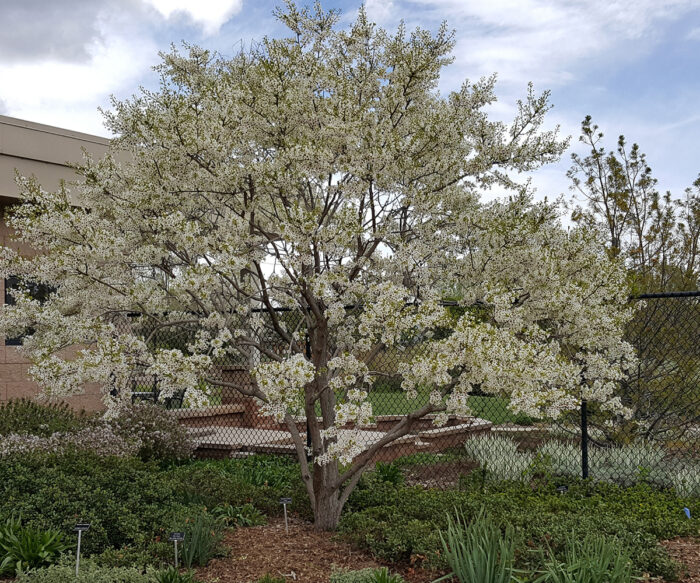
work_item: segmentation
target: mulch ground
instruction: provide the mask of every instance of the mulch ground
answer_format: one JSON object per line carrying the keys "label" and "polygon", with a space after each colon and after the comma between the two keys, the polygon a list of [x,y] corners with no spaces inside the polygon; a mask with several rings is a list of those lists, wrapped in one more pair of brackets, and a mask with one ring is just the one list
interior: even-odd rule
{"label": "mulch ground", "polygon": [[[290,518],[288,535],[286,531],[283,519],[271,519],[267,525],[247,528],[240,528],[227,531],[223,543],[230,551],[227,557],[212,560],[206,568],[197,569],[197,577],[203,581],[223,583],[254,583],[267,574],[277,577],[284,577],[287,582],[312,583],[328,583],[332,569],[358,569],[382,566],[368,555],[353,548],[347,544],[333,539],[331,534],[316,532],[308,522],[295,518]],[[407,567],[399,571],[409,583],[427,583],[437,578],[437,574]]]}
{"label": "mulch ground", "polygon": [[680,576],[681,583],[700,583],[700,540],[687,538],[677,538],[662,542],[663,545],[674,559],[684,565],[686,572]]}

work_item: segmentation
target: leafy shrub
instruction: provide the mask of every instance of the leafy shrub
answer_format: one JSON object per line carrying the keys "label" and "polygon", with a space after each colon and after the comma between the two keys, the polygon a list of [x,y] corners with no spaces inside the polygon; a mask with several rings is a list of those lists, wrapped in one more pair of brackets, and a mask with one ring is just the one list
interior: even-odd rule
{"label": "leafy shrub", "polygon": [[[700,491],[700,468],[689,460],[685,460],[685,466],[680,472],[674,469],[664,448],[657,443],[642,441],[615,447],[593,447],[589,449],[589,472],[592,480],[630,485],[639,482],[648,482],[663,487],[677,487],[685,495]],[[501,436],[477,436],[466,441],[465,448],[468,455],[480,463],[494,480],[521,480],[539,472],[559,476],[578,477],[581,471],[581,456],[580,447],[573,443],[550,440],[538,447],[536,453],[519,451],[516,442],[510,438]]]}
{"label": "leafy shrub", "polygon": [[189,502],[195,503],[211,508],[221,505],[242,506],[250,502],[263,513],[269,516],[280,515],[282,508],[279,503],[279,497],[293,497],[292,510],[305,518],[313,518],[310,502],[296,462],[281,456],[252,456],[248,458],[192,462],[172,470],[184,487],[184,498]]}
{"label": "leafy shrub", "polygon": [[13,456],[0,461],[0,516],[9,516],[14,512],[20,513],[27,524],[44,529],[55,529],[69,534],[77,521],[92,522],[92,527],[83,540],[83,549],[86,554],[100,552],[110,547],[119,548],[130,545],[142,546],[165,532],[176,516],[191,513],[196,505],[186,506],[181,503],[183,486],[177,478],[152,463],[144,463],[132,458],[101,457],[87,452],[74,452],[60,455],[33,454],[19,457]]}
{"label": "leafy shrub", "polygon": [[61,553],[69,548],[63,542],[61,533],[53,530],[42,530],[22,526],[19,520],[11,516],[0,529],[0,574],[14,574],[48,565],[56,561]]}
{"label": "leafy shrub", "polygon": [[38,403],[28,399],[9,400],[5,405],[0,405],[0,435],[5,436],[11,434],[26,434],[47,437],[55,433],[75,432],[89,425],[92,419],[83,412],[77,412],[64,403]]}
{"label": "leafy shrub", "polygon": [[114,432],[126,439],[136,439],[140,444],[138,455],[143,461],[156,460],[171,460],[190,458],[196,446],[190,438],[186,428],[180,425],[176,417],[169,414],[157,405],[145,402],[126,403],[119,409],[117,417],[109,421]]}
{"label": "leafy shrub", "polygon": [[145,546],[138,548],[134,546],[126,546],[119,548],[108,548],[97,555],[92,555],[91,559],[97,565],[101,567],[114,567],[118,568],[125,567],[135,567],[144,569],[155,564],[158,559],[171,560],[173,553],[173,548],[172,544],[163,542],[155,542]]}
{"label": "leafy shrub", "polygon": [[387,567],[382,567],[377,569],[372,570],[372,578],[370,579],[370,583],[404,583],[404,579],[400,575],[396,574],[391,574]]}
{"label": "leafy shrub", "polygon": [[658,541],[676,536],[697,536],[699,519],[688,520],[681,509],[686,505],[694,518],[700,511],[700,502],[697,498],[679,499],[672,491],[656,489],[647,483],[626,487],[603,483],[596,484],[579,480],[568,480],[568,493],[562,496],[556,490],[557,482],[539,482],[539,487],[517,482],[486,483],[482,489],[476,480],[465,491],[439,491],[407,486],[394,487],[389,484],[375,484],[370,488],[358,489],[351,496],[339,527],[341,536],[384,560],[397,562],[410,560],[440,569],[447,569],[438,532],[447,528],[447,515],[457,509],[467,520],[476,515],[482,507],[499,524],[512,524],[521,537],[516,554],[516,568],[535,570],[541,567],[540,560],[530,549],[550,545],[557,558],[564,556],[566,536],[574,531],[580,538],[591,532],[618,538],[633,558],[635,569],[672,580],[678,568]]}
{"label": "leafy shrub", "polygon": [[375,467],[375,472],[378,479],[383,482],[387,482],[396,486],[402,484],[404,480],[404,477],[400,467],[397,464],[378,462]]}
{"label": "leafy shrub", "polygon": [[372,579],[374,571],[371,567],[359,570],[339,570],[331,572],[330,583],[372,583]]}
{"label": "leafy shrub", "polygon": [[235,474],[244,477],[247,482],[255,486],[267,486],[273,488],[290,488],[299,481],[299,467],[297,462],[291,458],[271,455],[257,455],[240,459],[230,460],[222,466],[229,475]]}
{"label": "leafy shrub", "polygon": [[554,475],[563,476],[579,476],[581,472],[581,450],[579,445],[568,442],[564,442],[556,440],[548,440],[537,449],[540,465],[543,466]]}
{"label": "leafy shrub", "polygon": [[81,561],[79,575],[76,579],[75,566],[63,565],[55,566],[20,575],[15,583],[157,583],[156,573],[153,569],[149,569],[144,572],[138,569],[129,567],[117,568],[107,568],[101,567],[89,561]]}
{"label": "leafy shrub", "polygon": [[442,548],[447,564],[460,583],[510,583],[515,577],[514,563],[516,543],[513,528],[509,525],[502,536],[501,531],[482,510],[469,524],[464,515],[458,512],[448,518],[447,529],[441,536]]}
{"label": "leafy shrub", "polygon": [[199,514],[193,519],[186,522],[184,530],[185,534],[185,539],[182,552],[182,558],[184,565],[188,568],[192,568],[192,566],[206,566],[211,559],[220,553],[220,544],[222,537],[221,523],[213,516],[205,512]]}
{"label": "leafy shrub", "polygon": [[261,525],[266,523],[265,517],[252,503],[247,503],[241,506],[233,506],[229,504],[220,505],[211,510],[212,516],[214,516],[228,526],[233,527],[247,527]]}
{"label": "leafy shrub", "polygon": [[10,434],[4,437],[0,444],[0,458],[8,456],[40,452],[59,454],[70,450],[91,452],[101,456],[115,456],[126,457],[134,455],[140,449],[140,443],[136,440],[115,434],[109,426],[102,424],[97,424],[71,433],[55,433],[47,437],[25,434]]}
{"label": "leafy shrub", "polygon": [[667,454],[661,445],[651,442],[638,442],[610,448],[591,448],[589,452],[589,461],[591,477],[598,480],[631,484],[637,481],[648,481],[662,486],[668,484],[667,466],[666,461]]}
{"label": "leafy shrub", "polygon": [[567,538],[567,542],[563,560],[559,560],[550,552],[548,558],[544,562],[544,571],[542,575],[537,581],[543,583],[597,583],[603,581],[607,583],[630,583],[633,575],[632,561],[625,548],[614,538],[606,538],[590,532],[582,539],[570,534]]}
{"label": "leafy shrub", "polygon": [[692,465],[672,471],[669,478],[674,489],[680,496],[687,497],[700,496],[700,467]]}

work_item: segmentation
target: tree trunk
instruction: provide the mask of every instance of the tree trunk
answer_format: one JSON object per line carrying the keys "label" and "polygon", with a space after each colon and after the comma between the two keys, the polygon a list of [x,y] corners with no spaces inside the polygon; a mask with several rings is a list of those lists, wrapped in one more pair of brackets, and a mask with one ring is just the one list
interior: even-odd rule
{"label": "tree trunk", "polygon": [[338,490],[332,491],[324,489],[316,494],[315,507],[314,528],[318,531],[332,531],[337,528],[341,513],[342,507],[339,498],[339,494]]}

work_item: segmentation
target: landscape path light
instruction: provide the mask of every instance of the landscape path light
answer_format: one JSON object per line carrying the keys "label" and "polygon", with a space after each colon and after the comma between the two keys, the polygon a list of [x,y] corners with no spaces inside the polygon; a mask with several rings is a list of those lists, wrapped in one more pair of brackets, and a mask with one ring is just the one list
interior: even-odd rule
{"label": "landscape path light", "polygon": [[280,499],[280,504],[284,505],[283,506],[284,511],[285,527],[285,531],[288,535],[288,525],[287,504],[292,504],[292,498],[290,497],[284,497]]}
{"label": "landscape path light", "polygon": [[175,568],[178,569],[178,542],[183,542],[185,539],[185,532],[171,532],[169,538],[170,541],[174,542],[174,552]]}
{"label": "landscape path light", "polygon": [[74,528],[74,532],[78,532],[78,537],[76,557],[76,579],[78,576],[79,570],[80,558],[81,544],[82,532],[87,532],[90,528],[90,523],[78,523]]}

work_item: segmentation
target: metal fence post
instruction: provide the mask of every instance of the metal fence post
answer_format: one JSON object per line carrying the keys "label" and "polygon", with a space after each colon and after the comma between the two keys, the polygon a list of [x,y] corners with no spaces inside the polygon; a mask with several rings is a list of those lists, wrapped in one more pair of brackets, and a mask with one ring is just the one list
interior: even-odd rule
{"label": "metal fence post", "polygon": [[581,462],[582,478],[587,479],[589,475],[588,442],[588,423],[587,400],[582,398],[581,405]]}

